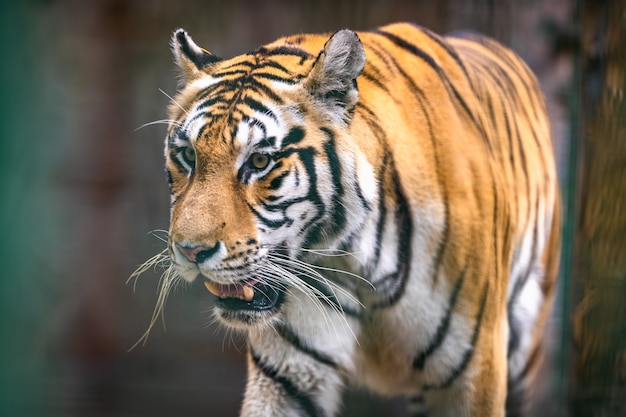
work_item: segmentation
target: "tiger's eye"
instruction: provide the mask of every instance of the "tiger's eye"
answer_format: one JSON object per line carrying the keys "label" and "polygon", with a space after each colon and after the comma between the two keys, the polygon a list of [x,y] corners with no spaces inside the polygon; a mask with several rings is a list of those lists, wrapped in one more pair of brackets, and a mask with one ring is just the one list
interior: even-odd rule
{"label": "tiger's eye", "polygon": [[186,161],[191,164],[193,164],[195,161],[196,155],[194,149],[190,147],[186,147],[183,152],[183,156]]}
{"label": "tiger's eye", "polygon": [[250,160],[252,166],[256,169],[262,170],[263,169],[267,167],[270,161],[270,157],[266,154],[258,153],[253,153]]}

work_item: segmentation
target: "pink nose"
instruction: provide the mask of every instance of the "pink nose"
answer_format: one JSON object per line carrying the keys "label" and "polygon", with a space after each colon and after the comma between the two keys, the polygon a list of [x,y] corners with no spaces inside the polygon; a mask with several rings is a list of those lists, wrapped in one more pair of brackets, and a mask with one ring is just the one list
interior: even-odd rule
{"label": "pink nose", "polygon": [[186,259],[193,263],[197,263],[199,264],[210,258],[217,253],[220,247],[220,243],[219,241],[212,247],[204,245],[191,245],[175,243],[176,246]]}

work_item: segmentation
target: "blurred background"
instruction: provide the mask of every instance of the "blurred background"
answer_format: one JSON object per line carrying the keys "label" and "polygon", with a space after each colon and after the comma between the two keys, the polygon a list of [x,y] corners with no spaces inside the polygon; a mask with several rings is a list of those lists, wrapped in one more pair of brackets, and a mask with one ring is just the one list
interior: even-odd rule
{"label": "blurred background", "polygon": [[[32,0],[0,5],[1,56],[0,91],[0,186],[1,204],[0,275],[0,416],[203,416],[236,417],[245,384],[245,342],[212,322],[211,297],[201,286],[189,285],[170,295],[164,315],[165,324],[156,324],[146,344],[131,348],[146,330],[156,302],[160,271],[148,271],[135,283],[126,281],[137,266],[164,248],[159,230],[167,229],[169,205],[162,156],[165,125],[143,125],[166,117],[167,95],[176,93],[175,74],[169,47],[171,32],[183,26],[200,45],[223,58],[246,52],[280,36],[300,32],[332,31],[343,27],[364,30],[395,21],[413,21],[441,33],[470,28],[495,37],[518,52],[538,75],[548,99],[565,206],[564,244],[559,295],[547,335],[548,355],[538,386],[540,400],[533,416],[626,416],[626,291],[626,226],[626,107],[623,100],[626,74],[626,15],[621,0],[507,0],[373,1],[203,0]],[[349,391],[343,416],[405,416],[402,400],[374,398],[361,392]]]}

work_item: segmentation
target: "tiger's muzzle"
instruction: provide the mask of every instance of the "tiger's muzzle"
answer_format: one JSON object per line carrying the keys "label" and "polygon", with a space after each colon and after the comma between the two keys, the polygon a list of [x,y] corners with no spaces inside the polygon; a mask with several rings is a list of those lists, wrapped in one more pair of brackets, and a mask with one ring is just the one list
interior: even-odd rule
{"label": "tiger's muzzle", "polygon": [[228,322],[235,320],[250,324],[255,320],[249,315],[259,312],[265,315],[270,314],[278,310],[284,299],[285,290],[275,285],[268,285],[260,275],[248,272],[240,274],[243,278],[237,280],[236,268],[221,268],[229,271],[226,278],[217,273],[215,267],[224,260],[226,253],[224,242],[219,241],[212,245],[194,245],[187,243],[175,242],[172,247],[178,266],[188,272],[180,274],[190,281],[202,277],[204,284],[208,291],[217,297],[216,305],[219,309],[218,314]]}

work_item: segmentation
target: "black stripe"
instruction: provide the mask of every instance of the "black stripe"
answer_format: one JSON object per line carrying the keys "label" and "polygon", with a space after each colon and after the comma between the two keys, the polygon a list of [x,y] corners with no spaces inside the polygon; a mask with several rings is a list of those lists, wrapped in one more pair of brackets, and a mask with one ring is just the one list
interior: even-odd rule
{"label": "black stripe", "polygon": [[268,116],[276,122],[278,122],[278,119],[274,113],[267,107],[265,105],[249,96],[247,96],[243,99],[243,103],[249,106],[252,110],[257,111],[267,116]]}
{"label": "black stripe", "polygon": [[250,204],[248,203],[247,205],[252,212],[261,222],[263,224],[268,227],[273,229],[277,229],[286,224],[288,220],[286,219],[276,220],[272,220],[265,217]]}
{"label": "black stripe", "polygon": [[386,175],[386,172],[390,157],[387,147],[385,146],[385,151],[381,166],[381,172],[378,181],[379,185],[378,186],[378,215],[376,229],[375,252],[371,267],[373,271],[377,267],[380,260],[380,255],[382,248],[382,235],[387,213],[386,204],[386,198],[384,190],[384,179]]}
{"label": "black stripe", "polygon": [[486,101],[490,119],[492,123],[494,131],[498,131],[498,126],[497,121],[494,110],[493,103],[491,95],[487,94],[485,96],[485,101]]}
{"label": "black stripe", "polygon": [[260,148],[275,148],[276,146],[276,137],[274,136],[267,137],[267,130],[264,124],[265,123],[259,122],[261,121],[257,121],[252,123],[253,126],[257,126],[258,127],[262,130],[263,134],[264,137],[258,142],[256,146]]}
{"label": "black stripe", "polygon": [[[192,118],[187,120],[186,123],[187,126],[200,119],[207,119],[206,126],[204,129],[211,127],[215,122],[214,114],[211,112],[207,111],[207,112],[196,113]],[[214,111],[217,109],[213,108],[212,110]]]}
{"label": "black stripe", "polygon": [[309,58],[314,57],[306,51],[300,48],[293,47],[287,46],[280,46],[269,49],[266,47],[262,47],[253,52],[253,54],[258,54],[266,56],[282,55],[283,56],[293,56],[300,57],[301,59],[300,63]]}
{"label": "black stripe", "polygon": [[372,83],[389,95],[392,96],[392,95],[387,86],[381,79],[384,78],[376,68],[370,65],[365,68],[361,74],[361,77],[365,78]]}
{"label": "black stripe", "polygon": [[284,148],[288,146],[298,144],[304,137],[304,130],[300,127],[292,127],[281,143],[281,147]]}
{"label": "black stripe", "polygon": [[476,344],[482,323],[486,304],[489,286],[489,283],[486,283],[482,295],[480,309],[477,316],[476,321],[470,343],[470,347],[465,352],[462,360],[456,368],[451,373],[447,379],[440,384],[436,385],[426,385],[423,390],[444,389],[448,388],[461,373],[467,368],[475,350]]}
{"label": "black stripe", "polygon": [[276,190],[280,188],[284,179],[292,172],[290,171],[285,171],[273,179],[270,183],[268,188],[271,190]]}
{"label": "black stripe", "polygon": [[304,241],[303,246],[307,248],[311,248],[322,241],[325,237],[324,226],[320,221],[326,211],[326,206],[319,195],[317,188],[317,176],[315,164],[316,152],[313,148],[307,148],[299,151],[298,153],[309,178],[310,188],[308,194],[308,198],[313,204],[317,210],[315,216],[307,222],[303,229],[307,234]]}
{"label": "black stripe", "polygon": [[301,78],[301,76],[297,75],[293,75],[293,73],[288,69],[279,63],[275,61],[271,60],[268,60],[263,62],[262,67],[266,68],[265,67],[277,69],[283,72],[291,77],[291,78],[296,80]]}
{"label": "black stripe", "polygon": [[[293,205],[308,200],[308,198],[304,197],[296,197],[298,198],[288,199],[278,204],[269,204],[265,202],[261,203],[264,209],[271,212],[283,212],[283,217],[287,218],[286,210]],[[293,221],[289,221],[290,224]]]}
{"label": "black stripe", "polygon": [[248,75],[249,75],[250,71],[249,69],[242,69],[240,70],[222,71],[218,72],[213,75],[215,77],[225,78],[227,77],[231,79],[229,80],[223,80],[218,83],[219,84],[223,83],[221,82],[226,82],[239,80],[244,77]]}
{"label": "black stripe", "polygon": [[453,58],[453,59],[461,69],[465,75],[466,78],[469,82],[470,78],[465,66],[463,62],[459,56],[453,48],[438,35],[431,31],[427,29],[414,24],[412,24],[415,28],[419,30],[437,44],[443,49],[445,50],[447,54]]}
{"label": "black stripe", "polygon": [[[498,249],[498,244],[499,240],[498,235],[499,227],[498,229],[499,201],[499,196],[497,192],[495,180],[495,176],[492,176],[492,184],[493,206],[493,231],[494,269],[494,277],[499,280],[502,279],[499,272],[500,266],[500,252]],[[510,213],[505,213],[505,218],[508,214]]]}
{"label": "black stripe", "polygon": [[262,83],[252,79],[248,79],[249,83],[250,83],[249,88],[256,92],[260,94],[264,94],[273,101],[278,104],[282,104],[284,103],[283,99],[270,88],[266,85]]}
{"label": "black stripe", "polygon": [[[515,161],[513,149],[512,136],[511,128],[507,110],[505,103],[501,103],[502,111],[503,119],[504,117],[506,136],[509,147],[509,158],[511,170],[515,175]],[[505,166],[507,164],[502,164]]]}
{"label": "black stripe", "polygon": [[387,138],[386,132],[381,126],[377,115],[366,105],[362,102],[358,102],[356,107],[358,112],[360,112],[361,116],[363,117],[369,128],[381,145],[386,146]]}
{"label": "black stripe", "polygon": [[399,284],[395,289],[394,293],[385,299],[373,305],[373,308],[386,308],[395,304],[401,297],[404,293],[410,274],[410,266],[412,247],[411,248],[412,230],[412,220],[408,202],[404,194],[399,176],[395,166],[395,162],[391,159],[389,164],[390,168],[391,180],[393,185],[395,197],[395,210],[393,214],[396,225],[396,229],[399,233],[397,247],[397,259],[396,264],[399,270],[394,274],[396,280],[399,279]]}
{"label": "black stripe", "polygon": [[307,417],[321,417],[326,414],[317,406],[309,394],[299,390],[293,382],[285,376],[279,375],[278,370],[272,367],[267,363],[262,360],[260,356],[256,354],[252,348],[250,350],[251,357],[255,365],[266,377],[270,379],[282,388],[288,398],[294,402],[300,410],[304,412]]}
{"label": "black stripe", "polygon": [[208,124],[203,124],[198,131],[197,138],[197,140],[202,139],[204,135],[206,130],[210,128],[210,124],[206,123]]}
{"label": "black stripe", "polygon": [[[368,51],[372,51],[383,63],[390,74],[393,74],[393,67],[398,65],[394,61],[393,57],[389,55],[389,51],[379,44],[376,40],[372,39],[370,43],[369,42],[369,47]],[[370,61],[366,59],[366,63]],[[393,66],[391,65],[393,61]],[[368,65],[372,65],[371,63]]]}
{"label": "black stripe", "polygon": [[305,344],[295,332],[287,324],[281,324],[273,326],[280,336],[300,351],[306,354],[315,360],[334,369],[337,369],[339,365],[335,362],[331,356],[321,352]]}
{"label": "black stripe", "polygon": [[233,68],[242,67],[246,67],[249,69],[255,68],[256,64],[251,61],[237,61],[228,65],[220,66],[220,71],[227,70],[229,70]]}
{"label": "black stripe", "polygon": [[173,184],[173,178],[170,170],[166,168],[165,169],[166,176],[167,180],[167,183],[170,188],[170,190]]}
{"label": "black stripe", "polygon": [[425,362],[431,354],[433,354],[438,347],[440,347],[448,331],[453,312],[456,306],[458,295],[464,281],[467,267],[467,264],[461,272],[452,290],[448,304],[448,308],[436,331],[433,339],[427,348],[414,359],[413,366],[414,369],[422,370],[425,366]]}
{"label": "black stripe", "polygon": [[342,172],[340,162],[336,150],[334,133],[328,128],[324,127],[320,129],[326,134],[328,139],[324,146],[325,153],[327,157],[332,179],[334,191],[334,195],[330,198],[332,202],[332,206],[330,209],[330,213],[332,218],[333,228],[332,232],[336,235],[343,231],[346,223],[346,210],[343,203],[344,193],[343,185],[341,181]]}
{"label": "black stripe", "polygon": [[252,75],[256,78],[266,79],[268,80],[275,81],[287,84],[291,84],[291,85],[295,84],[299,82],[300,78],[291,76],[288,78],[282,77],[275,74],[264,72],[254,72]]}
{"label": "black stripe", "polygon": [[363,194],[362,189],[358,180],[353,183],[355,184],[354,185],[355,191],[363,209],[367,211],[371,211],[373,208],[371,204],[365,197]]}
{"label": "black stripe", "polygon": [[407,41],[392,33],[381,30],[375,30],[374,33],[378,34],[386,38],[399,47],[407,51],[420,58],[424,61],[439,74],[442,75],[443,71],[430,55],[429,55],[420,49],[416,46]]}
{"label": "black stripe", "polygon": [[[204,110],[217,104],[225,104],[225,103],[222,97],[218,96],[214,96],[203,101],[194,109],[194,112],[204,111]],[[215,106],[218,107],[220,106]],[[217,109],[212,109],[215,110]]]}

